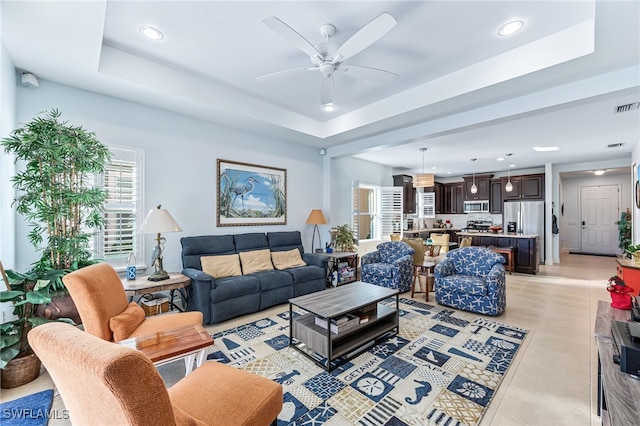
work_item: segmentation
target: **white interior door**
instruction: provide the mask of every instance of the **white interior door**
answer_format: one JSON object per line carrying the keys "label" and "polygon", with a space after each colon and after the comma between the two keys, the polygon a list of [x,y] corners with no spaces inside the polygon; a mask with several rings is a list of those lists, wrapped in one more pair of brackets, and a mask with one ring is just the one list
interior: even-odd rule
{"label": "white interior door", "polygon": [[581,198],[581,253],[610,254],[614,255],[619,253],[617,227],[614,222],[619,219],[620,203],[620,190],[619,185],[603,185],[599,186],[582,186],[580,194]]}

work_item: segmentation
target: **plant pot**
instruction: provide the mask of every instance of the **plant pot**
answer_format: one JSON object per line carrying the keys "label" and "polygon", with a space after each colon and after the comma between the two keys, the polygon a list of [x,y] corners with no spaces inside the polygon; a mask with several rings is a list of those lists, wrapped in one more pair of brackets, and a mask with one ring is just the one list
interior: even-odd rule
{"label": "plant pot", "polygon": [[640,252],[638,251],[634,252],[632,254],[635,266],[636,265],[640,265]]}
{"label": "plant pot", "polygon": [[8,363],[5,368],[1,370],[1,387],[7,389],[24,385],[34,380],[39,376],[41,368],[41,360],[33,353],[24,357],[15,358]]}

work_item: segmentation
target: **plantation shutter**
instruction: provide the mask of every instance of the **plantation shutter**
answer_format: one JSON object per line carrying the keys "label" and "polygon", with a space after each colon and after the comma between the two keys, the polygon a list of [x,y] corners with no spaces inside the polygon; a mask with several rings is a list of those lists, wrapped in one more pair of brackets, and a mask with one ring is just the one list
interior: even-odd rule
{"label": "plantation shutter", "polygon": [[136,231],[137,205],[139,194],[139,188],[137,164],[135,151],[118,148],[111,148],[113,156],[110,163],[106,166],[103,178],[104,188],[109,194],[104,206],[104,216],[106,220],[106,225],[103,231],[103,257],[107,260],[126,259],[131,252],[138,254],[135,231]]}
{"label": "plantation shutter", "polygon": [[352,212],[352,222],[351,227],[356,240],[356,245],[360,245],[360,184],[358,180],[356,180],[351,182],[352,196],[352,204],[351,208]]}
{"label": "plantation shutter", "polygon": [[418,193],[419,201],[419,218],[435,218],[435,192],[425,192],[423,193]]}
{"label": "plantation shutter", "polygon": [[381,187],[380,190],[381,194],[380,198],[381,202],[379,210],[381,214],[381,239],[387,241],[391,238],[388,236],[394,232],[394,223],[401,222],[403,212],[403,208],[402,197],[403,199],[402,187]]}

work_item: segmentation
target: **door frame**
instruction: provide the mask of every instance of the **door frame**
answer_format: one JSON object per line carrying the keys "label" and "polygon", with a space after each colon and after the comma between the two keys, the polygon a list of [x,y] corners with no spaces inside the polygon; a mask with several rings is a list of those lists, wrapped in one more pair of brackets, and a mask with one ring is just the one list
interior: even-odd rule
{"label": "door frame", "polygon": [[620,215],[621,207],[622,200],[621,193],[622,188],[620,183],[612,183],[608,184],[584,185],[579,185],[578,190],[578,202],[579,224],[579,231],[580,253],[584,252],[583,251],[583,246],[582,217],[583,219],[582,210],[583,201],[582,198],[582,192],[583,188],[593,187],[612,186],[618,187],[617,188],[618,199],[617,204],[617,217],[621,216]]}

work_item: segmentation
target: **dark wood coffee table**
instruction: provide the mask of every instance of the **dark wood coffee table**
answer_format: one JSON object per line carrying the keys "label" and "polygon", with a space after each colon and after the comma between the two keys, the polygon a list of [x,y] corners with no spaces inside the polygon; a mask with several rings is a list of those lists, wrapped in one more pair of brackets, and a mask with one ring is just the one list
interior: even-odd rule
{"label": "dark wood coffee table", "polygon": [[123,340],[118,342],[118,344],[139,350],[149,357],[152,362],[157,366],[163,365],[184,358],[185,364],[185,375],[189,374],[194,368],[194,360],[197,367],[201,366],[214,342],[212,337],[201,325],[197,324],[178,327],[148,335]]}
{"label": "dark wood coffee table", "polygon": [[[399,291],[358,281],[348,285],[329,289],[294,298],[289,300],[290,313],[290,345],[329,372],[380,342],[396,335],[399,331]],[[331,332],[330,327],[324,328],[316,324],[316,316],[330,324],[331,320],[375,304],[375,310],[370,311],[368,321],[348,330],[336,334]],[[308,313],[293,318],[293,305],[302,309]],[[378,302],[395,296],[395,308]]]}

